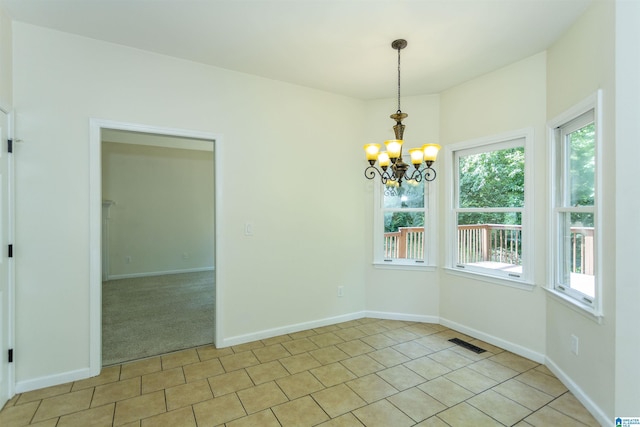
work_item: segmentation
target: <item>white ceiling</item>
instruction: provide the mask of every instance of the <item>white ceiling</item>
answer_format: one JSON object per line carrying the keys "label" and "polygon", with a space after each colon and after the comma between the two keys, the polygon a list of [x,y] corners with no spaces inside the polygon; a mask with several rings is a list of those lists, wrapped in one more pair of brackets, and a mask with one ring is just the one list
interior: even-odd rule
{"label": "white ceiling", "polygon": [[556,40],[586,8],[592,0],[0,0],[0,6],[15,20],[229,69],[364,99],[395,97],[397,89],[397,53],[389,46],[394,39],[405,38],[409,44],[402,52],[402,96],[435,93],[544,50]]}

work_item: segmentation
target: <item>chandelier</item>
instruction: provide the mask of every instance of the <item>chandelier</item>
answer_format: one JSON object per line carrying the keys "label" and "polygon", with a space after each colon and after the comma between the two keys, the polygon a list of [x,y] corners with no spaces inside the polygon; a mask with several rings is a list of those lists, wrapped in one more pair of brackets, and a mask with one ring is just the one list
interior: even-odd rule
{"label": "chandelier", "polygon": [[[402,112],[400,106],[400,51],[407,46],[407,40],[399,39],[392,42],[391,47],[398,51],[398,94],[397,98],[398,107],[396,112],[389,117],[397,122],[394,127],[395,139],[384,142],[387,151],[380,151],[381,145],[376,143],[366,144],[364,148],[369,165],[364,171],[366,179],[374,179],[378,174],[383,184],[389,187],[399,187],[404,180],[413,183],[417,183],[423,181],[434,181],[436,173],[432,166],[441,147],[437,144],[426,144],[419,148],[413,148],[408,150],[413,168],[402,160],[403,135],[405,126],[402,122],[408,115]],[[375,166],[377,160],[379,168]]]}

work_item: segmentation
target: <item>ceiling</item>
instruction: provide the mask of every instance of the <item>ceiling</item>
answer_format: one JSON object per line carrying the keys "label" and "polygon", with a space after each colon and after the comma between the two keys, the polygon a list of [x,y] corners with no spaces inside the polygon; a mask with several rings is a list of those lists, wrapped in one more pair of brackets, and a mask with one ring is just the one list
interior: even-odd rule
{"label": "ceiling", "polygon": [[397,52],[390,47],[394,39],[405,38],[409,45],[401,52],[402,96],[435,93],[545,50],[578,18],[592,0],[127,0],[0,0],[0,6],[15,20],[219,67],[363,99],[395,97],[397,91]]}

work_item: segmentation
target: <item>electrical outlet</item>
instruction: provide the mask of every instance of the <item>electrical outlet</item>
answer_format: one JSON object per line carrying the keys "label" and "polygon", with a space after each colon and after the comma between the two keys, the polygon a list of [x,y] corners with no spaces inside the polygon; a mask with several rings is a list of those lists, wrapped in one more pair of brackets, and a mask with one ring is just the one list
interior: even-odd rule
{"label": "electrical outlet", "polygon": [[245,235],[248,236],[253,236],[254,232],[254,228],[253,223],[250,222],[246,222],[245,225]]}
{"label": "electrical outlet", "polygon": [[182,256],[183,260],[185,260],[189,259],[189,253],[187,252],[183,252]]}
{"label": "electrical outlet", "polygon": [[571,352],[576,355],[578,355],[579,351],[579,339],[577,336],[573,335],[571,335]]}
{"label": "electrical outlet", "polygon": [[337,296],[339,297],[343,297],[344,295],[344,286],[338,286],[337,291]]}

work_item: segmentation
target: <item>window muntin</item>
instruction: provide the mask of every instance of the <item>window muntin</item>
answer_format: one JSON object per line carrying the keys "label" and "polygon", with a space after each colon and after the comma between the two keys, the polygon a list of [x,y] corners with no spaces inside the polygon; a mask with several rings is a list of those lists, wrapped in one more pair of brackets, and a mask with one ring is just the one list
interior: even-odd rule
{"label": "window muntin", "polygon": [[556,128],[555,147],[555,178],[557,190],[554,209],[556,236],[555,241],[555,266],[554,289],[590,306],[595,306],[596,292],[595,238],[596,234],[595,206],[596,202],[596,139],[594,111],[591,110]]}
{"label": "window muntin", "polygon": [[428,258],[429,248],[432,243],[428,240],[427,235],[429,218],[428,214],[429,194],[429,183],[411,181],[403,181],[400,187],[377,184],[378,192],[376,198],[377,213],[375,218],[374,255],[374,263],[389,265],[415,265],[424,266]]}
{"label": "window muntin", "polygon": [[454,205],[455,240],[454,267],[459,269],[518,280],[524,276],[523,248],[523,219],[525,200],[525,138],[518,138],[498,143],[487,143],[471,148],[454,151],[455,207]]}

